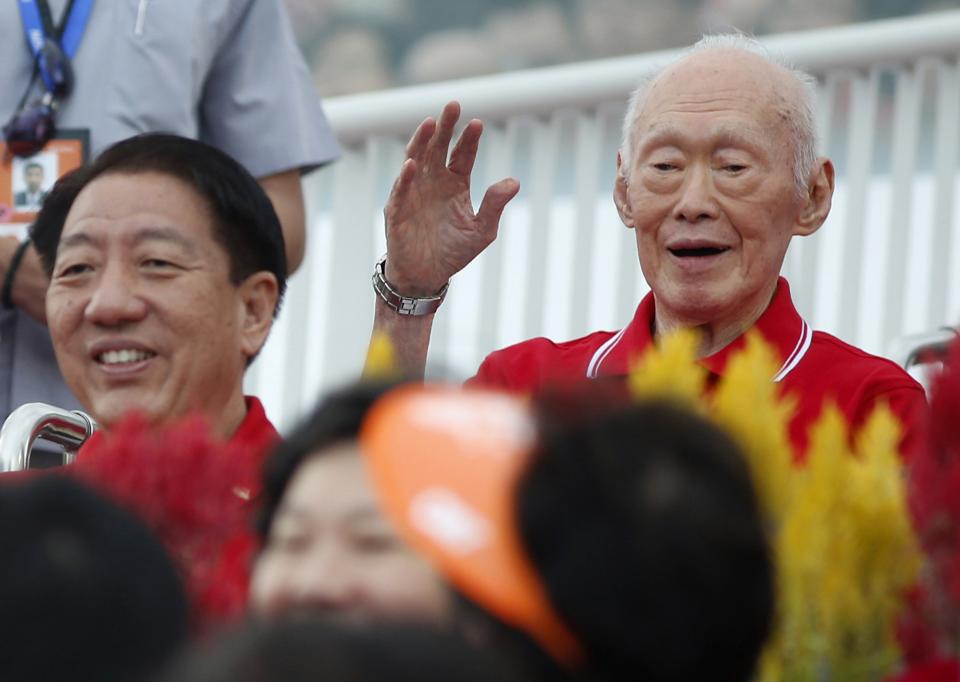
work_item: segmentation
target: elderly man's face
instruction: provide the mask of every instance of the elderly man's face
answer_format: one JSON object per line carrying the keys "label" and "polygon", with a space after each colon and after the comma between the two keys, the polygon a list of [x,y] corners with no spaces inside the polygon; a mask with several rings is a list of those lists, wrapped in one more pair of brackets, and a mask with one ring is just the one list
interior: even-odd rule
{"label": "elderly man's face", "polygon": [[639,120],[631,160],[614,192],[624,223],[635,229],[641,269],[655,294],[658,318],[664,313],[687,325],[709,324],[724,319],[757,316],[769,302],[791,235],[813,232],[800,216],[810,203],[797,195],[793,163],[794,145],[788,122],[784,96],[791,96],[785,74],[752,55],[729,51],[701,53],[669,69],[653,84]]}
{"label": "elderly man's face", "polygon": [[282,617],[294,614],[335,614],[359,621],[402,619],[440,623],[446,620],[452,607],[451,592],[429,564],[402,541],[380,510],[374,491],[368,479],[357,441],[339,443],[304,460],[289,485],[274,518],[265,547],[257,561],[251,582],[251,604],[255,612],[268,617]]}
{"label": "elderly man's face", "polygon": [[130,409],[142,412],[155,421],[175,417],[193,410],[202,411],[225,436],[237,424],[223,422],[239,408],[243,416],[242,378],[246,359],[256,352],[267,333],[255,324],[251,296],[260,273],[235,286],[229,279],[229,255],[213,235],[213,214],[202,196],[180,180],[164,174],[148,172],[136,174],[107,174],[91,182],[77,197],[64,224],[47,299],[47,317],[59,365],[70,388],[99,422],[108,427]]}

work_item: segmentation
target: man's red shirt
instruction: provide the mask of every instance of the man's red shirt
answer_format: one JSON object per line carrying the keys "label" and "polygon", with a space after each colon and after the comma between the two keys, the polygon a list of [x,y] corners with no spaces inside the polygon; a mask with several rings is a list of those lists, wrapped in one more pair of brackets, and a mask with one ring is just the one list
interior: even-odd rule
{"label": "man's red shirt", "polygon": [[[826,333],[812,330],[793,306],[787,281],[780,277],[773,300],[753,327],[777,351],[782,362],[773,380],[782,384],[783,393],[797,397],[797,411],[790,425],[790,438],[799,457],[805,453],[809,429],[829,399],[835,403],[855,428],[862,424],[875,405],[884,400],[902,422],[905,431],[900,450],[907,459],[922,445],[921,432],[926,406],[924,389],[894,362],[869,354]],[[633,361],[653,342],[654,298],[651,292],[640,303],[631,322],[619,332],[597,332],[565,343],[555,343],[545,338],[535,338],[492,353],[484,361],[470,383],[530,393],[549,385],[590,378],[626,376]],[[746,344],[744,334],[722,349],[698,361],[713,375],[722,377],[728,358]]]}
{"label": "man's red shirt", "polygon": [[257,397],[245,396],[247,411],[243,420],[229,440],[228,444],[245,444],[255,450],[259,455],[254,463],[259,470],[266,455],[280,439],[280,435],[268,418],[262,404]]}
{"label": "man's red shirt", "polygon": [[[257,397],[245,396],[244,399],[247,410],[243,420],[228,440],[228,445],[235,445],[244,446],[257,455],[252,458],[251,463],[256,469],[257,476],[263,459],[270,450],[280,439],[279,433],[267,417],[263,406]],[[103,432],[99,431],[92,435],[79,451],[78,458],[82,458],[85,450],[95,450]]]}

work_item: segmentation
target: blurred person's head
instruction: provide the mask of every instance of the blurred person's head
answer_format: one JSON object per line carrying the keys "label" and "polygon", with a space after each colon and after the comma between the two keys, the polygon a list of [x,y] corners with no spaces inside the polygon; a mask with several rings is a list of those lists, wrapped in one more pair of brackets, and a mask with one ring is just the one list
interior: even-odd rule
{"label": "blurred person's head", "polygon": [[39,162],[27,162],[23,168],[23,176],[26,187],[26,191],[32,194],[41,190],[43,185],[44,177],[44,168]]}
{"label": "blurred person's head", "polygon": [[68,386],[100,424],[108,428],[133,409],[159,422],[197,411],[204,415],[220,435],[230,435],[246,414],[242,385],[244,371],[266,340],[285,288],[286,266],[282,230],[272,204],[255,179],[234,159],[202,142],[165,134],[146,134],[122,141],[105,150],[94,163],[67,175],[55,184],[30,234],[51,280],[46,300],[47,318],[58,363]]}
{"label": "blurred person's head", "polygon": [[707,36],[689,52],[642,84],[630,98],[613,195],[623,223],[635,232],[641,269],[655,297],[657,331],[662,334],[678,327],[699,327],[720,348],[752,325],[766,309],[773,296],[788,245],[793,237],[816,233],[829,214],[834,186],[834,169],[829,159],[817,157],[814,117],[815,79],[774,60],[759,43],[738,35]]}
{"label": "blurred person's head", "polygon": [[299,613],[336,614],[351,620],[409,620],[439,623],[447,618],[451,596],[444,582],[421,556],[408,547],[382,512],[366,470],[365,459],[358,441],[360,427],[369,410],[387,388],[382,385],[357,385],[327,396],[277,449],[265,466],[262,510],[257,524],[264,546],[255,564],[251,587],[251,607],[257,614],[272,618]]}
{"label": "blurred person's head", "polygon": [[[623,405],[621,393],[583,388],[583,392],[539,401],[535,417],[529,405],[498,393],[430,388],[401,390],[383,399],[371,414],[362,439],[383,505],[408,540],[430,558],[451,584],[469,600],[456,619],[488,637],[534,679],[748,680],[767,633],[772,613],[772,571],[763,525],[745,462],[729,439],[699,417],[667,404]],[[485,625],[470,603],[492,615]],[[530,648],[531,640],[539,645],[539,655]]]}
{"label": "blurred person's head", "polygon": [[146,678],[181,645],[187,635],[188,611],[186,597],[172,562],[156,539],[140,521],[75,481],[56,475],[0,486],[0,680],[130,682]]}
{"label": "blurred person's head", "polygon": [[518,522],[525,546],[555,607],[588,654],[590,673],[598,679],[686,680],[701,679],[736,682],[749,680],[771,624],[773,607],[773,570],[763,523],[744,456],[725,433],[692,412],[670,404],[652,402],[598,410],[596,398],[588,394],[547,397],[538,404],[539,449],[517,492]]}
{"label": "blurred person's head", "polygon": [[182,658],[166,678],[170,682],[314,682],[320,680],[336,682],[520,682],[521,678],[497,660],[496,653],[471,647],[453,633],[407,624],[348,624],[337,621],[292,620],[252,624],[223,636],[212,646],[198,647]]}

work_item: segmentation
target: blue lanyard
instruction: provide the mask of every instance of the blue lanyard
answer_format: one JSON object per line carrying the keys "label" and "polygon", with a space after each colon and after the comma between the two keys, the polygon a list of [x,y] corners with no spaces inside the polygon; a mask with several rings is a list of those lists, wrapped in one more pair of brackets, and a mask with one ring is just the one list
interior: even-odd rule
{"label": "blue lanyard", "polygon": [[[57,41],[57,36],[47,36],[42,16],[36,0],[19,0],[21,20],[28,43],[43,80],[48,90],[53,89],[53,80],[46,67],[45,61],[39,57],[47,37]],[[65,21],[59,45],[70,60],[74,58],[91,12],[93,0],[75,0]]]}

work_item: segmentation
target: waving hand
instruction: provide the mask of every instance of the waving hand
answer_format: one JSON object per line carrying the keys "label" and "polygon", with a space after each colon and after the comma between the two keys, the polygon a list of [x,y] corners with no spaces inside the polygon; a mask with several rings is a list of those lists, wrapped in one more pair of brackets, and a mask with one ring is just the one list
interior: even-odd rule
{"label": "waving hand", "polygon": [[407,146],[407,155],[384,210],[388,253],[385,276],[395,289],[408,296],[432,295],[488,246],[496,237],[502,210],[519,189],[519,183],[511,178],[503,179],[488,188],[478,210],[473,210],[470,194],[470,179],[483,126],[479,120],[471,120],[466,126],[448,158],[448,151],[455,126],[460,115],[460,105],[451,101],[444,108],[438,121],[428,117],[418,128]]}

